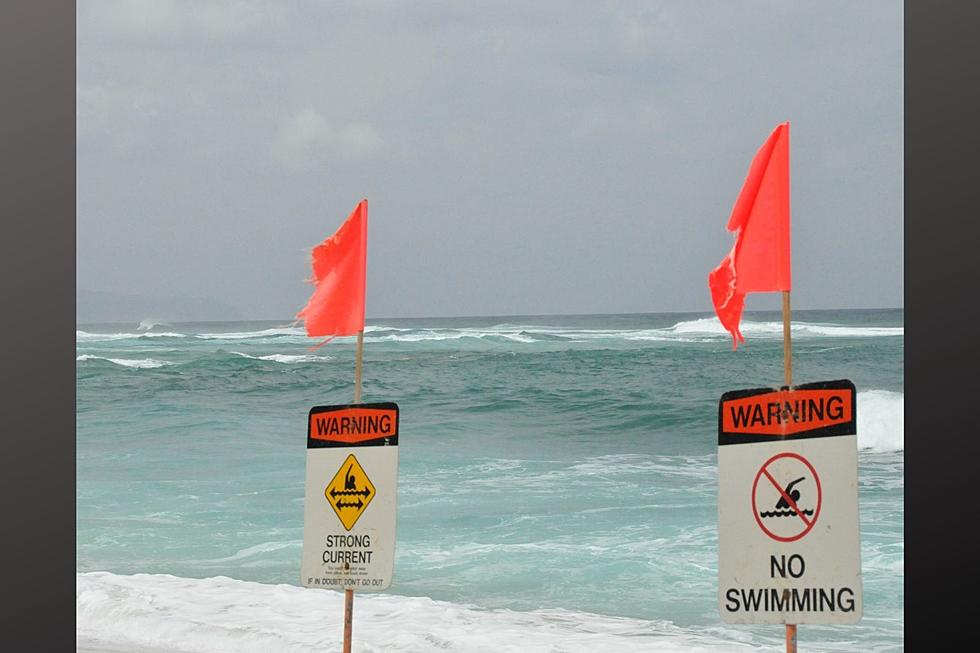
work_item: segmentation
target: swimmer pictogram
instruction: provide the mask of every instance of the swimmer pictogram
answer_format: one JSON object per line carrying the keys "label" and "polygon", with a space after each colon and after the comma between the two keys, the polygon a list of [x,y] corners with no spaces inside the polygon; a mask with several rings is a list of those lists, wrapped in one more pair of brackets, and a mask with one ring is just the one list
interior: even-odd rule
{"label": "swimmer pictogram", "polygon": [[[366,486],[361,490],[357,490],[356,477],[352,472],[354,466],[352,462],[348,467],[344,480],[344,490],[330,489],[329,496],[335,501],[334,505],[338,508],[356,508],[360,509],[366,505],[361,501],[361,497],[366,500],[372,493],[371,489]],[[344,501],[341,497],[354,496],[360,497],[355,501]]]}
{"label": "swimmer pictogram", "polygon": [[[814,511],[809,509],[800,509],[792,507],[799,504],[801,496],[801,491],[793,487],[807,478],[801,477],[792,482],[781,490],[779,498],[773,510],[760,512],[760,517],[765,518],[797,516],[798,514],[797,509],[801,513],[808,516],[813,515]],[[794,506],[789,505],[791,500]]]}
{"label": "swimmer pictogram", "polygon": [[374,486],[354,455],[350,454],[344,462],[334,477],[324,490],[324,495],[343,525],[348,532],[352,528],[373,498],[376,491]]}
{"label": "swimmer pictogram", "polygon": [[757,523],[767,536],[780,542],[792,542],[804,537],[813,527],[819,515],[822,499],[822,490],[816,470],[806,458],[793,452],[785,452],[772,457],[762,465],[755,477],[752,489],[752,510]]}

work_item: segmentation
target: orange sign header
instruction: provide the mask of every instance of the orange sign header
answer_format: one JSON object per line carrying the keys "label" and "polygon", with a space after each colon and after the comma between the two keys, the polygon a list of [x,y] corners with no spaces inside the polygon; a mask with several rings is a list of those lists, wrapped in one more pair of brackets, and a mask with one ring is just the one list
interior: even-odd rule
{"label": "orange sign header", "polygon": [[308,428],[308,446],[336,446],[366,444],[390,444],[397,445],[398,427],[398,407],[392,403],[383,404],[365,404],[345,406],[319,407],[310,410]]}
{"label": "orange sign header", "polygon": [[[855,388],[851,382],[845,380],[802,385],[791,389],[760,389],[730,392],[723,395],[719,408],[719,426],[720,444],[729,444],[741,440],[746,436],[770,436],[783,437],[806,434],[815,437],[822,435],[839,435],[855,433]],[[755,442],[769,438],[751,438]]]}

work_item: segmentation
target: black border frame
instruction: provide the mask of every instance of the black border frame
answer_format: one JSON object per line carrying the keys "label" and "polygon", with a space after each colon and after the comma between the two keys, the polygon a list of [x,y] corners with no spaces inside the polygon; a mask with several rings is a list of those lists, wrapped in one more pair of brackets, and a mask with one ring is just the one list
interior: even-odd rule
{"label": "black border frame", "polygon": [[4,309],[0,321],[0,353],[3,451],[2,456],[3,576],[5,601],[2,638],[5,650],[67,651],[75,648],[75,379],[74,329],[75,307],[75,171],[76,31],[74,2],[0,1],[0,176],[0,276]]}
{"label": "black border frame", "polygon": [[[4,642],[22,650],[70,650],[74,636],[73,585],[75,498],[74,426],[75,368],[73,357],[75,209],[74,196],[75,3],[38,3],[33,0],[5,0],[0,5],[0,81],[3,91],[3,135],[0,213],[4,221],[0,277],[6,304],[0,328],[6,344],[23,328],[10,326],[11,315],[32,323],[32,341],[0,352],[4,373],[0,377],[4,415],[3,495],[7,595],[16,603],[16,618],[5,619]],[[906,623],[911,640],[920,638],[928,649],[960,641],[959,619],[968,625],[974,611],[968,597],[976,545],[971,537],[937,539],[935,534],[960,519],[958,504],[947,499],[974,493],[972,461],[980,459],[970,409],[975,402],[974,369],[962,364],[977,347],[972,315],[977,233],[975,217],[980,198],[976,161],[980,147],[975,123],[980,112],[975,72],[980,69],[976,29],[980,21],[980,7],[970,2],[905,4],[905,210],[906,252],[906,372],[908,444],[906,450]],[[955,568],[937,566],[937,553]]]}
{"label": "black border frame", "polygon": [[976,83],[980,62],[976,25],[980,24],[980,7],[975,3],[945,2],[906,2],[904,6],[905,48],[904,153],[906,325],[905,372],[906,415],[905,478],[905,625],[912,650],[935,650],[961,642],[963,631],[959,626],[973,622],[975,610],[969,593],[976,581],[976,542],[971,536],[939,537],[950,525],[963,523],[963,504],[951,498],[975,495],[973,461],[980,459],[971,408],[976,404],[977,383],[974,366],[966,361],[976,358],[975,310],[977,222],[976,216],[980,203],[977,158],[980,153],[980,129],[976,128],[980,107],[980,89]]}

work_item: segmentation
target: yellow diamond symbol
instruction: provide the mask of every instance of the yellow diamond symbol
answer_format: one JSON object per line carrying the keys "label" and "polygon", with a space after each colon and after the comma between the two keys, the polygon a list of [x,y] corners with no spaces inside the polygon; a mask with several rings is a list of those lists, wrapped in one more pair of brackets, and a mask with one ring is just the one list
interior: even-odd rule
{"label": "yellow diamond symbol", "polygon": [[375,488],[354,455],[350,454],[325,489],[324,494],[328,502],[334,510],[341,522],[348,531],[352,528],[373,498],[375,494]]}

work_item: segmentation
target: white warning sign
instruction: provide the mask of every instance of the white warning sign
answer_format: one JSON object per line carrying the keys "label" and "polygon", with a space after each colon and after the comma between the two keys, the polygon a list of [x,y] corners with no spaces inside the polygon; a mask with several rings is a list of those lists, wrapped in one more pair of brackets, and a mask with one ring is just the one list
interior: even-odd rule
{"label": "white warning sign", "polygon": [[719,610],[725,622],[764,624],[854,624],[863,616],[858,511],[855,388],[849,380],[800,385],[786,390],[761,389],[734,391],[724,394],[719,405],[718,495]]}
{"label": "white warning sign", "polygon": [[307,439],[307,460],[301,581],[304,586],[341,590],[379,591],[391,586],[394,565],[398,456],[398,407],[394,402],[315,407],[310,410]]}

